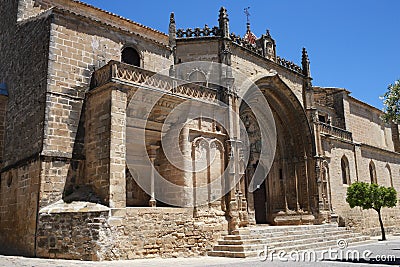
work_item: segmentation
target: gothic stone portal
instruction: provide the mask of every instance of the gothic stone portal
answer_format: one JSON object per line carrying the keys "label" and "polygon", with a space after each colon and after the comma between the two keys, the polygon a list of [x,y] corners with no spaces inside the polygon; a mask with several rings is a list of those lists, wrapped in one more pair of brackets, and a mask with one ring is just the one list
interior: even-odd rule
{"label": "gothic stone portal", "polygon": [[258,84],[270,105],[276,125],[277,140],[275,156],[270,170],[266,170],[264,164],[260,159],[261,140],[260,127],[256,120],[254,115],[246,104],[242,102],[240,113],[249,137],[249,152],[250,156],[245,178],[247,187],[258,165],[262,165],[258,174],[265,175],[265,181],[257,186],[257,190],[253,193],[246,191],[249,207],[249,214],[251,218],[255,218],[255,223],[276,225],[301,224],[312,224],[315,219],[314,215],[316,203],[315,195],[316,189],[313,178],[315,174],[313,154],[312,139],[306,116],[297,100],[283,82],[278,77],[260,79]]}

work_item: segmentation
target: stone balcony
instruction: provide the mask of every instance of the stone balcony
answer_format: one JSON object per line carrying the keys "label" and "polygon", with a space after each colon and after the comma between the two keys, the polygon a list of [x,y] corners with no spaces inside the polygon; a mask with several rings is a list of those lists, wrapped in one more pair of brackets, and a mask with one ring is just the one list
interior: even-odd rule
{"label": "stone balcony", "polygon": [[196,84],[147,70],[131,65],[115,61],[110,61],[108,64],[97,70],[93,74],[90,88],[92,90],[110,83],[116,83],[118,84],[144,88],[151,90],[155,90],[172,96],[180,97],[215,103],[218,101],[218,95],[216,90]]}
{"label": "stone balcony", "polygon": [[319,121],[318,126],[319,133],[329,136],[335,137],[340,139],[352,142],[353,140],[352,133],[343,129],[335,127],[331,125],[324,123],[320,122]]}

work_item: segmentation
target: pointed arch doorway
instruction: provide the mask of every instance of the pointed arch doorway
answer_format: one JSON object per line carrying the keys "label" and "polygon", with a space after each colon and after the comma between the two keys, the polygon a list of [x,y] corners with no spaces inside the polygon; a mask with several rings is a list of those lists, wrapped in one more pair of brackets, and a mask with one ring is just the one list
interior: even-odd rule
{"label": "pointed arch doorway", "polygon": [[[269,104],[274,117],[276,128],[276,150],[272,166],[263,174],[265,178],[263,183],[259,185],[258,189],[252,193],[246,191],[248,202],[249,216],[254,216],[254,222],[258,224],[287,225],[313,224],[318,211],[318,206],[315,164],[315,148],[310,126],[304,110],[300,102],[288,86],[277,75],[262,78],[256,82]],[[262,142],[259,129],[264,125],[258,125],[254,115],[246,104],[242,103],[240,110],[240,115],[245,125],[249,139],[249,162],[246,173],[246,180],[247,184],[252,179],[256,166],[262,164],[258,162],[260,158],[260,149]]]}

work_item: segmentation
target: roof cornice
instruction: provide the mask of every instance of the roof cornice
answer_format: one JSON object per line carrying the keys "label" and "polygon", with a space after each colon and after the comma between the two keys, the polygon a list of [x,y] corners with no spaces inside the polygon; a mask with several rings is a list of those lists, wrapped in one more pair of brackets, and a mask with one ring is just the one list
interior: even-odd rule
{"label": "roof cornice", "polygon": [[118,28],[127,32],[141,32],[142,35],[165,46],[169,45],[168,44],[168,35],[162,32],[133,21],[113,13],[96,7],[78,0],[36,0],[36,4],[41,5],[45,7],[51,7],[56,8],[60,10],[68,11],[73,14],[88,18],[94,21],[100,22],[101,24]]}

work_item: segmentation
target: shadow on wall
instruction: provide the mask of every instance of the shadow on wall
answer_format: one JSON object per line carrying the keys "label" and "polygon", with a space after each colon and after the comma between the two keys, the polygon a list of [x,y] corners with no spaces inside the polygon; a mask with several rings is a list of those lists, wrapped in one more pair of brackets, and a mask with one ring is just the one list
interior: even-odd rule
{"label": "shadow on wall", "polygon": [[[85,117],[86,103],[85,99],[82,105],[79,118],[70,118],[72,122],[75,119],[79,119],[75,139],[74,145],[72,153],[72,158],[69,167],[63,192],[62,198],[64,202],[69,203],[76,201],[92,202],[93,203],[103,204],[101,198],[97,196],[91,185],[86,185],[84,180],[85,156],[84,144],[85,134]],[[71,123],[67,124],[71,133],[76,126],[76,124]],[[82,91],[82,87],[77,88],[73,88],[76,90]],[[91,75],[89,72],[87,75]],[[91,68],[94,69],[94,66]]]}

